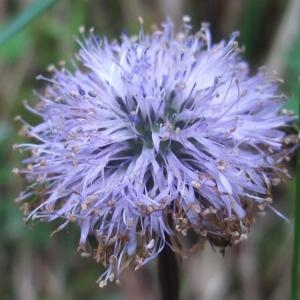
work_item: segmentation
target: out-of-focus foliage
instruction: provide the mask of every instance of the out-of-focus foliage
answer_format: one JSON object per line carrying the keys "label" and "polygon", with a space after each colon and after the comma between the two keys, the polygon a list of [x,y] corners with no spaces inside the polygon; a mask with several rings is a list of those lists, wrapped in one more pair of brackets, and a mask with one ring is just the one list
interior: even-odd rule
{"label": "out-of-focus foliage", "polygon": [[0,32],[0,46],[1,46],[19,31],[27,25],[41,14],[52,6],[58,0],[47,0],[41,1],[37,0],[24,8],[13,21],[9,22],[9,23],[4,30]]}
{"label": "out-of-focus foliage", "polygon": [[287,93],[290,93],[291,100],[288,102],[287,107],[298,113],[299,86],[299,82],[300,76],[299,69],[300,71],[300,33],[298,33],[298,35],[293,43],[291,48],[287,54],[287,60],[286,58],[287,68],[286,77],[287,79],[285,88]]}
{"label": "out-of-focus foliage", "polygon": [[[80,257],[75,248],[79,237],[77,227],[71,227],[50,237],[58,224],[24,224],[23,217],[14,201],[22,187],[22,181],[11,173],[12,168],[18,165],[22,155],[12,151],[12,145],[21,139],[16,135],[21,125],[13,120],[16,115],[22,115],[28,122],[37,122],[35,118],[23,108],[22,102],[25,98],[33,105],[35,101],[32,89],[42,89],[41,83],[34,79],[40,73],[47,74],[47,65],[64,60],[69,63],[77,46],[74,39],[80,25],[94,28],[99,35],[106,35],[112,38],[118,36],[123,28],[127,28],[132,35],[140,28],[137,19],[141,14],[145,21],[145,30],[149,30],[153,23],[159,24],[167,16],[171,16],[179,25],[182,14],[191,14],[194,29],[199,28],[202,21],[210,22],[213,35],[215,41],[228,36],[233,31],[241,29],[241,41],[246,47],[245,53],[253,68],[267,63],[268,59],[274,52],[274,41],[282,28],[282,18],[294,1],[272,0],[200,0],[158,0],[154,1],[122,0],[109,1],[83,0],[62,0],[17,34],[0,49],[0,224],[0,299],[42,300],[79,299],[131,299],[157,299],[157,286],[155,265],[135,273],[129,272],[125,274],[122,289],[112,286],[100,291],[95,282],[101,271],[101,266],[96,264],[92,259]],[[224,258],[217,252],[213,252],[209,245],[193,254],[190,259],[183,263],[182,299],[203,299],[207,300],[232,299],[258,300],[263,299],[287,299],[289,292],[292,227],[270,212],[267,216],[259,218],[248,240],[227,250]],[[286,82],[284,85],[285,93],[293,100],[289,102],[290,107],[296,108],[296,98],[299,93],[300,57],[300,31],[296,37],[286,42],[287,50],[278,58],[284,67],[279,71]],[[0,0],[0,29],[4,28],[7,22],[32,1],[26,0]],[[291,198],[294,184],[291,180],[287,188],[280,186],[273,189],[276,200],[275,207],[292,218]],[[297,19],[293,25],[300,29]],[[290,168],[293,172],[293,161]]]}

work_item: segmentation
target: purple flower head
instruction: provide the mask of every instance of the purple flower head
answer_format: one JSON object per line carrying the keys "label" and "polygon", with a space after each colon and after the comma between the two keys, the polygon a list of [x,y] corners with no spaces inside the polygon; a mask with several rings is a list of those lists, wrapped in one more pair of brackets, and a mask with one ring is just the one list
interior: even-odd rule
{"label": "purple flower head", "polygon": [[[281,112],[284,97],[277,90],[277,78],[273,78],[263,70],[252,76],[246,63],[240,57],[235,32],[229,40],[213,45],[208,27],[205,23],[198,33],[190,34],[191,27],[186,18],[181,30],[176,34],[172,21],[167,21],[149,35],[145,35],[142,28],[135,38],[124,33],[118,42],[96,37],[92,31],[79,40],[80,50],[76,57],[79,62],[72,72],[64,68],[52,67],[53,76],[49,78],[39,76],[48,83],[45,92],[38,95],[39,102],[36,108],[26,107],[42,119],[38,125],[32,126],[24,122],[23,132],[34,141],[15,146],[31,153],[23,162],[27,166],[17,171],[26,176],[30,185],[18,198],[26,203],[24,207],[28,218],[50,221],[57,219],[64,220],[58,230],[62,229],[71,222],[75,222],[81,227],[80,248],[88,252],[104,265],[105,271],[99,279],[100,286],[106,285],[108,281],[118,281],[120,273],[131,263],[137,268],[155,258],[166,245],[179,252],[180,238],[192,231],[216,245],[231,244],[241,239],[248,231],[257,211],[269,207],[272,200],[270,188],[272,182],[287,175],[286,169],[282,167],[283,160],[292,151],[286,142],[287,135],[282,130],[294,117]],[[96,246],[89,242],[89,236],[96,242]]]}

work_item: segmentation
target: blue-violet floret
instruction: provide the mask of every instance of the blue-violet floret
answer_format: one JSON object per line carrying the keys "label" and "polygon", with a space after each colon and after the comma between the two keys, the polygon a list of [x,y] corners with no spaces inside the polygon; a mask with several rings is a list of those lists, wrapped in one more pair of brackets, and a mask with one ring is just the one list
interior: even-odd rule
{"label": "blue-violet floret", "polygon": [[105,266],[105,271],[98,280],[101,287],[109,281],[118,281],[121,271],[131,263],[137,268],[156,257],[166,245],[179,253],[181,237],[193,232],[197,233],[200,239],[207,239],[213,244],[231,244],[241,239],[248,231],[258,211],[270,206],[272,199],[270,188],[273,182],[288,176],[282,162],[292,152],[284,129],[294,118],[282,111],[284,97],[278,90],[278,79],[261,68],[255,75],[251,75],[247,63],[241,58],[235,32],[228,41],[212,44],[208,25],[204,23],[199,32],[192,34],[188,18],[184,18],[182,28],[176,33],[173,23],[168,20],[148,35],[141,29],[137,36],[131,38],[124,31],[119,40],[110,41],[106,38],[100,38],[90,31],[78,40],[80,47],[72,72],[65,67],[51,67],[52,77],[38,76],[46,82],[45,92],[37,94],[39,101],[35,109],[26,104],[29,110],[40,117],[38,125],[31,125],[22,120],[24,126],[21,132],[31,138],[31,142],[19,144],[14,147],[30,152],[22,163],[27,167],[14,170],[24,175],[30,185],[20,196],[27,218],[51,221],[58,219],[64,220],[58,230],[63,229],[69,222],[76,222],[80,227],[80,248],[94,257]]}

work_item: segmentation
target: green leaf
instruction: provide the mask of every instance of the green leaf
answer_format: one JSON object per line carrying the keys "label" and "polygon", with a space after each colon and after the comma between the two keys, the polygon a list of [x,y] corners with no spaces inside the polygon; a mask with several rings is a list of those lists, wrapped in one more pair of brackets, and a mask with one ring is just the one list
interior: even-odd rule
{"label": "green leaf", "polygon": [[[293,250],[292,269],[291,292],[291,300],[296,300],[300,298],[298,298],[299,292],[299,285],[300,253],[300,150],[299,148],[297,153],[296,176],[296,189],[294,213],[294,243]],[[298,114],[300,117],[300,104],[298,106]],[[300,102],[300,95],[298,101]],[[300,127],[300,121],[298,121],[299,125]]]}
{"label": "green leaf", "polygon": [[12,39],[11,39],[1,47],[0,48],[0,60],[3,59],[7,65],[11,64],[15,62],[31,49],[32,45],[32,37],[29,33],[28,30],[22,30],[22,31],[15,35],[14,35]]}
{"label": "green leaf", "polygon": [[0,32],[0,47],[5,43],[25,26],[32,21],[37,17],[48,9],[59,0],[36,0],[26,8],[13,20],[6,27],[5,29]]}
{"label": "green leaf", "polygon": [[285,108],[289,110],[292,110],[296,115],[296,113],[298,110],[299,103],[298,102],[296,98],[292,96],[285,105]]}

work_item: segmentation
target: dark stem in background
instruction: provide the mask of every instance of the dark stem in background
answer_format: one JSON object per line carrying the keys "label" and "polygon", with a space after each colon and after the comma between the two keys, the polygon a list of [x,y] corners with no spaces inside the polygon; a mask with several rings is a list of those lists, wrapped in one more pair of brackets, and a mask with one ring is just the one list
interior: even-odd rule
{"label": "dark stem in background", "polygon": [[158,270],[159,280],[161,291],[162,300],[179,300],[179,278],[178,265],[176,255],[168,245],[166,245],[162,251],[159,256],[158,261]]}

